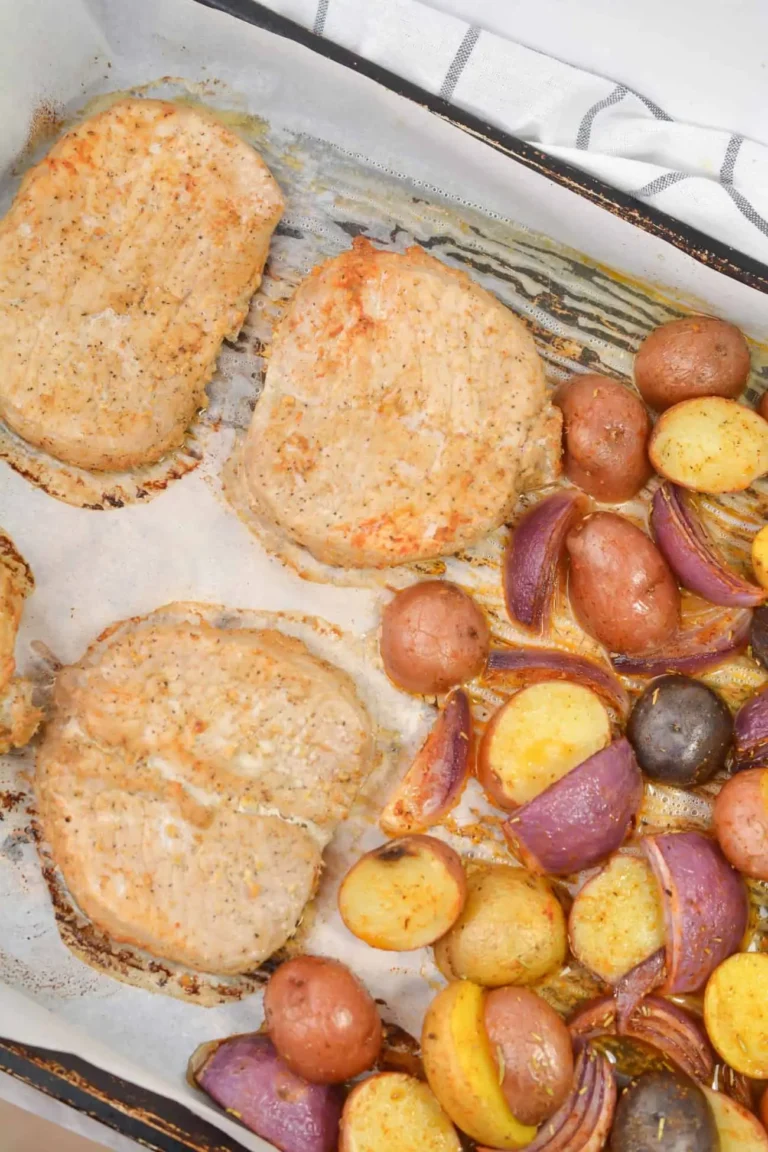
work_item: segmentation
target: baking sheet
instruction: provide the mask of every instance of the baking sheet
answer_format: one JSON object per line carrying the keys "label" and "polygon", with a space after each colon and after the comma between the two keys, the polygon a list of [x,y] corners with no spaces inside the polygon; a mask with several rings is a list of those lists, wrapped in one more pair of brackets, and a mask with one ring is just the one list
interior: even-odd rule
{"label": "baking sheet", "polygon": [[[531,322],[553,381],[572,370],[629,371],[632,350],[646,330],[675,313],[675,304],[599,267],[600,260],[666,284],[760,335],[765,297],[715,274],[515,165],[372,84],[283,41],[183,0],[143,0],[129,5],[103,0],[41,0],[30,8],[0,1],[0,158],[7,201],[19,169],[42,143],[29,134],[90,107],[104,94],[139,86],[148,94],[197,99],[227,112],[233,124],[259,146],[288,196],[288,209],[273,246],[263,295],[256,302],[241,339],[225,349],[208,416],[203,423],[204,460],[148,502],[94,512],[53,499],[4,465],[0,474],[0,522],[33,567],[38,589],[27,603],[17,650],[21,671],[45,678],[39,643],[68,663],[108,624],[176,600],[197,600],[234,608],[317,614],[357,639],[338,641],[338,661],[350,660],[382,698],[386,723],[400,731],[407,752],[424,728],[424,709],[393,694],[376,668],[372,638],[383,588],[307,582],[271,556],[225,501],[220,477],[259,390],[261,346],[280,301],[315,261],[345,247],[359,230],[398,250],[415,239],[455,266],[465,267]],[[29,756],[4,757],[0,780],[0,899],[4,911],[0,948],[0,1007],[5,1037],[77,1054],[125,1078],[183,1102],[254,1149],[266,1145],[212,1109],[183,1082],[186,1060],[198,1043],[259,1025],[259,997],[208,1009],[118,983],[78,962],[60,942],[31,836],[24,773]],[[426,953],[393,957],[363,947],[331,917],[317,919],[307,946],[345,959],[391,1007],[388,1017],[415,1031],[435,972]],[[493,579],[504,534],[498,534],[469,556],[449,563],[448,572],[482,587]],[[528,230],[532,226],[589,252],[594,262]],[[767,360],[758,348],[753,384],[762,388]],[[472,791],[459,819],[471,823],[480,802]],[[483,840],[466,851],[492,852]]]}

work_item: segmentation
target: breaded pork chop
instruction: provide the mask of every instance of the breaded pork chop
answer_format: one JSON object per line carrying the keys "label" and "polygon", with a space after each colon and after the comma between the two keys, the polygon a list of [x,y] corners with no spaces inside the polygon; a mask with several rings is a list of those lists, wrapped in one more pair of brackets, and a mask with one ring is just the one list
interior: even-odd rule
{"label": "breaded pork chop", "polygon": [[255,409],[244,456],[245,477],[255,511],[322,562],[343,567],[381,567],[457,552],[504,522],[521,490],[535,485],[549,458],[559,452],[559,415],[548,402],[541,360],[524,325],[488,291],[414,246],[403,254],[381,251],[359,237],[351,250],[315,268],[298,288],[276,332],[270,354],[264,391]]}
{"label": "breaded pork chop", "polygon": [[229,974],[252,970],[292,935],[318,882],[323,851],[370,769],[372,725],[349,676],[313,655],[303,643],[274,629],[220,628],[170,609],[124,624],[91,648],[79,664],[63,669],[56,682],[53,715],[38,754],[35,791],[43,835],[81,911],[113,938],[202,971]]}
{"label": "breaded pork chop", "polygon": [[203,111],[160,101],[131,99],[119,102],[69,131],[25,177],[8,213],[0,223],[0,415],[22,438],[65,462],[92,470],[119,470],[153,462],[180,443],[196,411],[205,405],[205,386],[212,375],[222,339],[237,335],[261,278],[270,239],[284,207],[280,190],[257,151]]}

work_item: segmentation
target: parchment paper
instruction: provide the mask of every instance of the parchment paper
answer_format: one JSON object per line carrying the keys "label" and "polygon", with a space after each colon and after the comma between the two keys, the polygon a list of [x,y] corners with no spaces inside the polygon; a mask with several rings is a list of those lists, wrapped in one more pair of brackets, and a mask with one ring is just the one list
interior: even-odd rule
{"label": "parchment paper", "polygon": [[[33,568],[38,588],[27,604],[17,649],[20,671],[43,675],[32,642],[41,642],[63,662],[74,660],[105,626],[175,600],[206,601],[234,608],[315,613],[359,638],[349,646],[370,691],[381,691],[382,708],[409,750],[424,730],[425,710],[387,690],[368,636],[376,621],[382,588],[354,588],[304,581],[268,553],[222,498],[220,472],[259,392],[259,328],[301,275],[323,255],[344,249],[357,229],[399,249],[415,238],[471,272],[530,320],[553,381],[572,370],[629,371],[631,351],[646,330],[675,312],[675,306],[508,221],[518,215],[567,240],[587,208],[568,193],[574,216],[560,229],[563,200],[547,201],[536,181],[447,126],[319,57],[185,0],[39,0],[33,5],[0,0],[0,170],[5,170],[3,208],[40,141],[29,137],[54,113],[70,117],[103,93],[151,84],[147,94],[191,97],[243,115],[238,125],[261,149],[288,196],[287,214],[275,240],[263,297],[252,311],[244,340],[224,351],[201,465],[148,503],[98,513],[56,501],[4,465],[0,468],[0,522]],[[267,1146],[206,1104],[183,1080],[187,1059],[198,1043],[259,1026],[260,996],[208,1010],[120,984],[78,962],[60,942],[28,828],[28,812],[14,797],[25,790],[30,754],[5,758],[0,766],[0,796],[7,798],[0,829],[0,1017],[5,1037],[75,1053],[116,1074],[183,1102],[254,1150]],[[346,932],[326,906],[311,935],[311,948],[345,959],[388,1004],[388,1017],[416,1032],[435,972],[427,952],[394,956],[365,948]],[[614,263],[643,267],[650,261],[663,279],[690,287],[692,272],[685,259],[606,220],[605,232],[584,242],[599,257],[612,237]],[[697,293],[719,311],[755,330],[764,300],[703,270],[695,278]],[[479,570],[496,563],[500,536],[481,548]],[[756,355],[755,385],[762,386],[763,354]],[[478,796],[471,792],[463,816],[471,820]]]}

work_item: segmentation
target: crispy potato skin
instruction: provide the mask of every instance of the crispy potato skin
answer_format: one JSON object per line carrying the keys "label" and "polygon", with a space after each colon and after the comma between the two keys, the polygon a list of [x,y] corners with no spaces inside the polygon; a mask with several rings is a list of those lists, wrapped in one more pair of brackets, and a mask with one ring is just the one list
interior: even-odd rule
{"label": "crispy potato skin", "polygon": [[472,598],[454,583],[440,580],[431,580],[418,583],[397,593],[383,611],[380,651],[386,673],[397,686],[411,693],[431,695],[443,692],[478,675],[485,665],[490,641],[488,625],[482,611]]}
{"label": "crispy potato skin", "polygon": [[711,395],[734,399],[744,390],[750,369],[750,352],[744,336],[734,325],[713,317],[693,316],[670,322],[654,329],[642,343],[635,359],[635,382],[646,403],[660,412],[682,400]]}
{"label": "crispy potato skin", "polygon": [[574,1066],[570,1033],[558,1014],[536,993],[528,989],[507,987],[487,992],[484,1008],[485,1027],[502,1077],[502,1087],[511,1111],[524,1124],[538,1125],[551,1116],[564,1102],[572,1085]]}
{"label": "crispy potato skin", "polygon": [[648,411],[639,396],[618,382],[597,374],[588,374],[568,380],[556,393],[554,402],[563,411],[564,433],[564,471],[569,480],[588,494],[603,502],[616,503],[630,499],[643,487],[653,473],[646,450],[651,426]]}
{"label": "crispy potato skin", "polygon": [[678,626],[680,613],[680,594],[672,573],[662,555],[648,536],[626,518],[611,512],[597,512],[586,519],[568,534],[566,546],[570,559],[569,591],[572,607],[579,621],[587,631],[612,651],[623,653],[642,653],[660,646],[674,634]]}
{"label": "crispy potato skin", "polygon": [[734,867],[747,876],[760,880],[768,880],[768,769],[756,768],[739,772],[728,780],[716,798],[713,817],[715,833],[725,856]]}
{"label": "crispy potato skin", "polygon": [[339,1083],[362,1073],[375,1063],[382,1045],[382,1027],[376,1003],[355,975],[341,962],[316,956],[301,956],[287,961],[276,970],[268,983],[264,998],[265,1017],[270,1037],[280,1055],[293,1072],[314,1083]]}

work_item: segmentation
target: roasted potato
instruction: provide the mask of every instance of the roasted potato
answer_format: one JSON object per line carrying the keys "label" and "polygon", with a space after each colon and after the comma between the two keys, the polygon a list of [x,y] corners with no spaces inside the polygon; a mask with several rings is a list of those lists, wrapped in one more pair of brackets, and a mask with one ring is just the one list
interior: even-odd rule
{"label": "roasted potato", "polygon": [[506,987],[487,992],[484,1003],[484,1023],[499,1070],[502,1089],[512,1113],[524,1124],[538,1125],[553,1115],[566,1099],[571,1088],[574,1070],[573,1054],[570,1033],[563,1021],[545,1000],[529,989]]}
{"label": "roasted potato", "polygon": [[553,400],[563,411],[564,437],[564,471],[569,480],[591,496],[603,502],[616,503],[630,499],[645,485],[652,473],[647,451],[647,443],[651,427],[649,416],[644,404],[636,394],[615,380],[595,374],[574,377],[559,388]]}
{"label": "roasted potato", "polygon": [[397,593],[383,611],[380,651],[386,673],[397,687],[414,694],[435,695],[471,679],[483,670],[489,647],[489,628],[483,613],[472,597],[455,584],[442,580],[430,580],[415,584]]}
{"label": "roasted potato", "polygon": [[348,872],[339,889],[338,904],[342,920],[352,933],[373,947],[395,951],[413,950],[433,943],[446,933],[456,921],[464,905],[467,887],[465,873],[460,857],[452,848],[434,837],[416,834],[394,839],[364,855]]}
{"label": "roasted potato", "polygon": [[760,585],[764,588],[768,588],[768,524],[754,535],[751,547],[751,561],[754,574]]}
{"label": "roasted potato", "polygon": [[730,863],[745,875],[758,880],[768,880],[768,768],[755,768],[739,772],[726,782],[716,798],[713,816],[714,830],[724,854]]}
{"label": "roasted potato", "polygon": [[347,1098],[342,1115],[339,1152],[409,1152],[461,1152],[462,1145],[455,1128],[427,1084],[404,1073],[387,1072],[370,1077],[357,1085]]}
{"label": "roasted potato", "polygon": [[467,898],[461,915],[452,928],[435,946],[435,958],[442,973],[449,979],[467,979],[488,987],[534,984],[564,964],[567,948],[565,917],[561,906],[547,881],[529,875],[522,869],[504,864],[473,862],[467,867]]}
{"label": "roasted potato", "polygon": [[371,1068],[377,1060],[382,1044],[382,1025],[375,1002],[358,978],[344,965],[336,960],[307,955],[294,958],[280,965],[269,980],[264,997],[265,1020],[270,1037],[278,1053],[293,1072],[314,1083],[326,1084],[343,1082]]}
{"label": "roasted potato", "polygon": [[768,420],[768,392],[764,392],[760,399],[757,410],[764,419]]}
{"label": "roasted potato", "polygon": [[755,1079],[768,1079],[768,999],[765,992],[768,987],[768,955],[761,953],[737,953],[727,958],[711,975],[706,987],[704,999],[704,1019],[708,1035],[714,1047],[725,1062],[738,1072]]}
{"label": "roasted potato", "polygon": [[660,646],[674,634],[678,627],[680,614],[680,594],[672,573],[662,555],[647,535],[628,519],[612,512],[598,512],[588,517],[567,536],[566,546],[570,559],[569,591],[572,608],[582,627],[610,650],[620,653],[642,653]]}
{"label": "roasted potato", "polygon": [[691,316],[664,324],[653,330],[640,346],[635,361],[635,382],[646,403],[658,411],[662,411],[681,401],[704,396],[716,396],[734,399],[744,390],[750,371],[750,352],[744,336],[734,325],[710,316]]}
{"label": "roasted potato", "polygon": [[634,967],[664,946],[665,938],[663,911],[658,897],[656,882],[649,864],[643,858],[616,854],[599,873],[587,882],[576,896],[569,915],[569,935],[572,952],[581,963],[610,985],[615,984]]}
{"label": "roasted potato", "polygon": [[588,688],[574,682],[553,680],[532,685],[517,692],[494,715],[485,730],[478,754],[478,778],[490,797],[503,808],[514,808],[534,798],[576,766],[610,742],[611,728],[609,715],[601,699]]}
{"label": "roasted potato", "polygon": [[700,492],[717,494],[743,491],[768,471],[768,422],[752,410],[735,401],[712,396],[685,401],[664,412],[654,427],[649,443],[649,456],[654,467],[659,474],[685,488]]}
{"label": "roasted potato", "polygon": [[733,721],[727,705],[713,690],[701,682],[685,675],[666,675],[651,681],[634,706],[627,727],[627,734],[643,772],[653,780],[683,788],[705,783],[724,767],[733,736]]}
{"label": "roasted potato", "polygon": [[680,1072],[660,1071],[644,1074],[622,1094],[618,1102],[610,1143],[611,1152],[720,1152],[720,1143],[713,1113],[701,1087]]}
{"label": "roasted potato", "polygon": [[768,1133],[752,1112],[722,1091],[716,1091],[704,1086],[704,1091],[713,1113],[720,1141],[720,1152],[768,1152]]}

